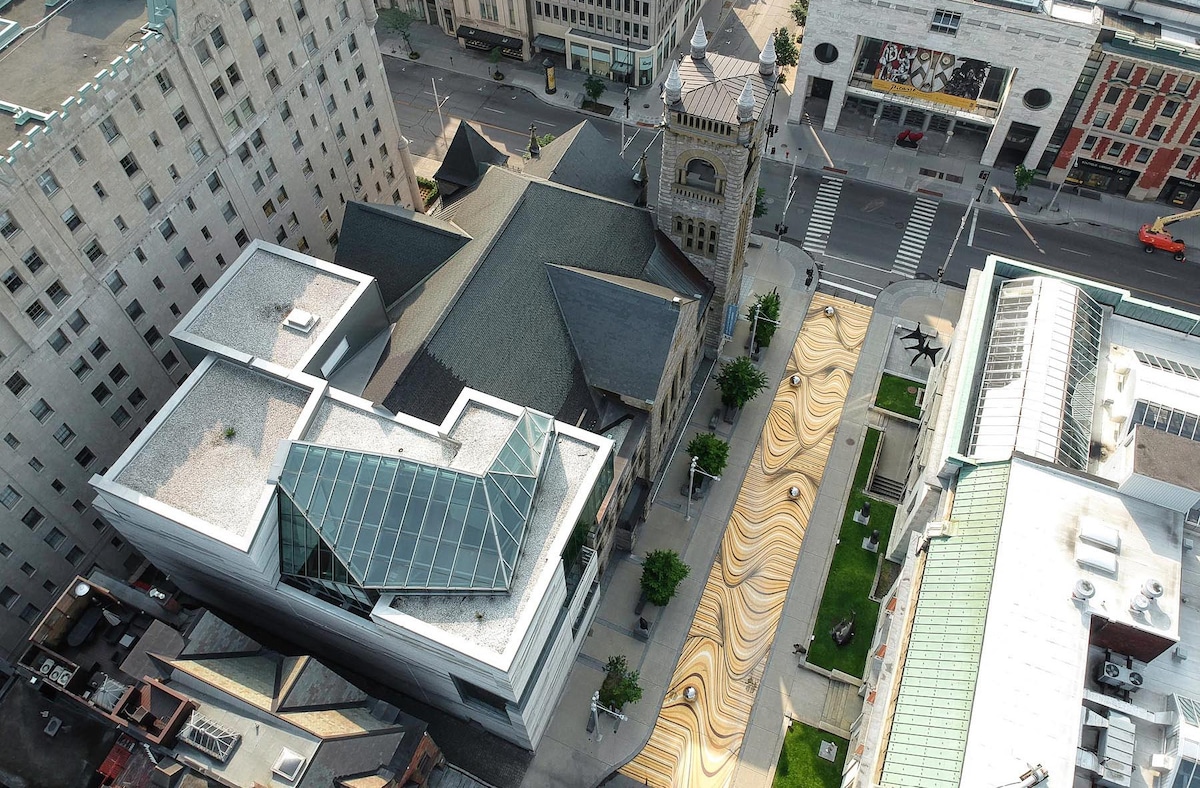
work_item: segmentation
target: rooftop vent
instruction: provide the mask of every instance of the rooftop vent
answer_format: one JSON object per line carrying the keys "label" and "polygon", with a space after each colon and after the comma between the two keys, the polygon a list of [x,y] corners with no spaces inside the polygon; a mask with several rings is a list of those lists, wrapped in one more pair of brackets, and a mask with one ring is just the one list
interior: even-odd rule
{"label": "rooftop vent", "polygon": [[272,767],[272,772],[278,776],[290,782],[294,781],[298,778],[306,760],[302,755],[298,754],[287,748],[283,748]]}
{"label": "rooftop vent", "polygon": [[1144,613],[1150,606],[1151,600],[1142,593],[1139,592],[1133,596],[1130,602],[1130,612],[1137,614]]}
{"label": "rooftop vent", "polygon": [[285,319],[285,326],[302,334],[309,334],[320,319],[318,317],[302,309],[297,308],[290,311]]}
{"label": "rooftop vent", "polygon": [[1106,551],[1081,542],[1077,542],[1075,555],[1076,561],[1080,566],[1114,575],[1117,573],[1118,563],[1116,556]]}
{"label": "rooftop vent", "polygon": [[1145,581],[1142,587],[1141,594],[1150,599],[1156,599],[1161,597],[1164,592],[1164,588],[1161,582],[1152,578]]}
{"label": "rooftop vent", "polygon": [[1091,581],[1084,579],[1080,579],[1076,581],[1073,590],[1072,597],[1077,600],[1083,601],[1090,600],[1096,594],[1096,589],[1094,585]]}
{"label": "rooftop vent", "polygon": [[1120,535],[1116,529],[1094,518],[1085,517],[1080,519],[1079,539],[1114,553],[1120,553]]}

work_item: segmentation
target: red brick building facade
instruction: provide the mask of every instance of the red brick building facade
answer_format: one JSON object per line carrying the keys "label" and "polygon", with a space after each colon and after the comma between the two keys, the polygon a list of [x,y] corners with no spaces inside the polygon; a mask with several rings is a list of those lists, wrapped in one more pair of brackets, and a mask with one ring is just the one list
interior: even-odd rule
{"label": "red brick building facade", "polygon": [[1189,210],[1200,201],[1200,52],[1119,30],[1102,44],[1103,56],[1092,85],[1050,171],[1050,179],[1139,200],[1156,200]]}

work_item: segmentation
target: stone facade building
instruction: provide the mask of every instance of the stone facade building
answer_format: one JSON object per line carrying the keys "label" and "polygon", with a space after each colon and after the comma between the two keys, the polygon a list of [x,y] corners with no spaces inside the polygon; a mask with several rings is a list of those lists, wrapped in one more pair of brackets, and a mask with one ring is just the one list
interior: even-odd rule
{"label": "stone facade building", "polygon": [[17,0],[0,14],[14,24],[5,27],[3,108],[15,121],[0,137],[0,272],[5,286],[0,292],[0,437],[0,656],[10,654],[65,582],[94,563],[122,577],[137,569],[140,559],[92,511],[88,476],[105,470],[140,432],[188,373],[188,365],[168,337],[176,322],[256,237],[327,256],[335,246],[346,200],[367,200],[411,206],[415,187],[373,33],[374,7],[360,0],[150,2],[145,8],[114,0],[88,0],[60,13],[35,0]]}
{"label": "stone facade building", "polygon": [[807,23],[796,76],[796,98],[791,105],[789,122],[799,122],[807,111],[813,123],[831,131],[854,116],[872,134],[894,134],[901,129],[936,133],[943,153],[957,137],[985,165],[1037,165],[1085,67],[1098,32],[1101,12],[1096,7],[1059,2],[962,2],[958,0],[893,4],[883,0],[858,0],[854,2],[814,4]]}

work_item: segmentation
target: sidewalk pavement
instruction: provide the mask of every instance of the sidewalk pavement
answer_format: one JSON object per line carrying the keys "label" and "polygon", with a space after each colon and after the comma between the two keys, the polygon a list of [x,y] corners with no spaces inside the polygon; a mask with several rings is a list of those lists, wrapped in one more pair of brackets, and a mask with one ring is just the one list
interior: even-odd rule
{"label": "sidewalk pavement", "polygon": [[[787,164],[793,155],[801,156],[797,166],[815,170],[830,168],[844,171],[847,178],[881,184],[912,193],[920,189],[940,194],[944,201],[966,205],[980,195],[980,172],[990,172],[980,205],[981,210],[1010,213],[1026,222],[1110,228],[1114,238],[1128,239],[1139,226],[1174,210],[1154,202],[1141,202],[1110,195],[1080,196],[1068,186],[1056,195],[1053,189],[1035,185],[1026,192],[1028,200],[1017,207],[1001,204],[992,188],[1010,194],[1016,182],[1011,170],[984,167],[975,161],[898,148],[890,140],[875,141],[845,133],[824,131],[808,123],[786,123],[794,87],[794,69],[787,69],[771,119],[780,131],[770,141],[767,158]],[[604,117],[579,109],[585,97],[584,73],[556,65],[557,93],[547,96],[541,56],[524,63],[505,59],[498,65],[505,77],[503,83],[527,90],[545,103],[580,112],[581,117]],[[464,49],[437,27],[416,23],[409,36],[423,64],[489,79],[493,66],[484,53]],[[709,31],[722,31],[733,23],[728,17],[736,13],[742,21],[755,14],[768,13],[785,0],[739,0],[732,4],[707,2],[701,14]],[[628,123],[651,127],[662,122],[661,76],[652,85],[631,90]],[[377,26],[380,49],[387,56],[406,58],[407,49],[399,36]],[[619,120],[624,114],[622,85],[610,82],[599,103],[613,107],[609,120]],[[753,24],[755,41],[770,32],[763,24]],[[713,50],[728,48],[720,32],[713,39]],[[687,46],[688,36],[681,34],[680,52]],[[769,2],[767,13],[757,10]]]}

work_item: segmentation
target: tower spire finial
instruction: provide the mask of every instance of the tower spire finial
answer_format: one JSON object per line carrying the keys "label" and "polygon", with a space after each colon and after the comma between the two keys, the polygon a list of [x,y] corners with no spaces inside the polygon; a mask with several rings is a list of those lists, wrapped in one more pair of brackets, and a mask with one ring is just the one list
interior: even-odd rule
{"label": "tower spire finial", "polygon": [[690,43],[691,49],[691,57],[695,60],[701,60],[705,58],[706,54],[706,49],[708,41],[702,18],[699,18],[692,38]]}
{"label": "tower spire finial", "polygon": [[759,73],[766,77],[772,78],[776,75],[777,56],[775,48],[775,35],[773,32],[769,37],[759,57]]}
{"label": "tower spire finial", "polygon": [[667,78],[664,83],[665,95],[665,101],[668,106],[672,105],[681,101],[683,84],[679,71],[679,64],[677,60],[672,60],[671,68]]}
{"label": "tower spire finial", "polygon": [[753,120],[756,107],[755,97],[753,87],[753,77],[748,76],[737,103],[737,114],[739,122],[744,123]]}

